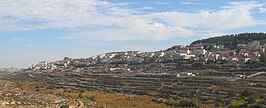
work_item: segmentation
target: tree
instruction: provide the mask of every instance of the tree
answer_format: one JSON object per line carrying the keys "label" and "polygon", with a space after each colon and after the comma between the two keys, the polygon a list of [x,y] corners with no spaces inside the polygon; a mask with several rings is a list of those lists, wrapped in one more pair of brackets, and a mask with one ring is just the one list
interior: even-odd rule
{"label": "tree", "polygon": [[65,104],[63,105],[61,105],[60,108],[69,108],[69,106]]}
{"label": "tree", "polygon": [[233,56],[237,54],[235,53],[237,52],[233,51],[228,53],[230,54],[228,55]]}
{"label": "tree", "polygon": [[196,100],[190,99],[183,99],[182,101],[181,99],[178,106],[181,107],[197,107],[198,106],[198,102]]}
{"label": "tree", "polygon": [[248,43],[254,41],[260,41],[262,44],[265,43],[266,37],[266,33],[240,33],[242,34],[229,35],[219,36],[206,39],[198,40],[193,42],[192,44],[204,43],[202,44],[208,43],[206,44],[212,43],[220,45],[224,45],[225,48],[234,49],[238,47],[236,46],[240,43],[245,43],[243,44]]}
{"label": "tree", "polygon": [[78,97],[82,99],[83,97],[84,99],[83,93],[79,93],[78,96]]}
{"label": "tree", "polygon": [[96,99],[96,96],[91,96],[89,99],[93,101],[96,101],[97,97]]}
{"label": "tree", "polygon": [[39,92],[40,90],[38,87],[35,91]]}
{"label": "tree", "polygon": [[156,59],[160,58],[157,56],[153,56],[148,59],[148,63],[152,63],[156,61]]}
{"label": "tree", "polygon": [[233,101],[232,99],[230,104],[232,104],[230,105],[237,108],[241,106],[245,105],[245,100],[240,99],[242,100],[237,100],[233,99]]}
{"label": "tree", "polygon": [[234,90],[230,90],[228,93],[229,97],[235,97],[236,96],[236,92]]}
{"label": "tree", "polygon": [[255,96],[250,96],[248,99],[248,103],[250,104],[254,104],[256,101],[257,100]]}
{"label": "tree", "polygon": [[254,95],[256,94],[252,91],[248,90],[244,90],[241,94],[241,96],[246,97],[248,97]]}
{"label": "tree", "polygon": [[21,87],[22,85],[22,83],[17,81],[16,82],[17,87]]}
{"label": "tree", "polygon": [[263,63],[265,63],[266,61],[266,54],[261,54],[260,58],[259,56],[259,61]]}
{"label": "tree", "polygon": [[167,105],[175,107],[179,105],[179,101],[171,99],[169,99],[164,103]]}

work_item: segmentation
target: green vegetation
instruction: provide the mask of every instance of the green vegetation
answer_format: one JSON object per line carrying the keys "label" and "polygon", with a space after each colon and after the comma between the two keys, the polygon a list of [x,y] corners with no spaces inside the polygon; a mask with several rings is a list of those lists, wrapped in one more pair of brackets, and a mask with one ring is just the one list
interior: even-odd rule
{"label": "green vegetation", "polygon": [[170,99],[165,102],[165,104],[170,106],[177,107],[198,107],[199,105],[199,104],[196,100],[192,99],[185,98],[185,99],[180,100],[176,100]]}
{"label": "green vegetation", "polygon": [[60,108],[69,108],[69,106],[67,105],[61,105]]}
{"label": "green vegetation", "polygon": [[[82,90],[78,91],[74,91],[59,89],[55,89],[39,88],[38,92],[40,93],[51,94],[58,96],[60,96],[66,98],[75,99],[80,98],[80,96],[84,98],[82,99],[88,99],[92,101],[97,101],[97,103],[106,105],[107,106],[110,108],[121,108],[121,106],[133,106],[137,108],[170,108],[170,106],[165,105],[156,103],[152,101],[152,97],[147,96],[131,95],[120,94],[103,92],[99,91],[86,91]],[[35,86],[39,84],[35,82],[21,82],[22,86],[21,85],[22,90],[31,91],[36,91],[36,90]],[[61,104],[60,108],[68,108],[68,106],[62,105]]]}
{"label": "green vegetation", "polygon": [[165,104],[171,106],[178,106],[179,105],[179,101],[177,100],[170,99],[166,101]]}
{"label": "green vegetation", "polygon": [[237,95],[236,91],[232,90],[228,91],[229,98],[230,97],[235,97]]}
{"label": "green vegetation", "polygon": [[256,103],[257,99],[255,96],[250,96],[248,99],[248,103],[251,104],[252,104]]}
{"label": "green vegetation", "polygon": [[91,99],[89,100],[96,101],[97,97],[96,99],[96,96],[92,96],[88,98]]}
{"label": "green vegetation", "polygon": [[152,63],[156,61],[157,58],[158,60],[159,56],[153,56],[151,57],[144,57],[144,59],[143,63]]}
{"label": "green vegetation", "polygon": [[244,90],[241,94],[242,97],[246,97],[253,96],[256,94],[252,91],[248,90]]}
{"label": "green vegetation", "polygon": [[199,105],[197,101],[193,99],[182,99],[184,100],[180,100],[179,105],[181,107],[197,107]]}
{"label": "green vegetation", "polygon": [[218,37],[214,37],[206,39],[198,40],[193,42],[192,44],[203,43],[209,43],[219,45],[224,45],[225,48],[234,49],[237,47],[237,44],[244,43],[246,43],[254,41],[260,41],[263,45],[266,41],[265,42],[266,38],[266,33],[244,33],[240,34],[232,35],[227,35]]}
{"label": "green vegetation", "polygon": [[79,93],[78,96],[79,98],[83,99],[84,98],[83,93]]}
{"label": "green vegetation", "polygon": [[247,105],[256,103],[257,102],[257,98],[255,92],[254,92],[250,90],[243,90],[240,95],[241,96],[237,96],[235,91],[228,91],[229,95],[228,93],[229,97],[228,98],[222,97],[217,97],[215,101],[216,101],[215,107],[226,107],[239,108],[243,108],[241,107],[246,108],[247,106]]}
{"label": "green vegetation", "polygon": [[265,54],[261,54],[260,58],[259,59],[260,62],[265,63],[266,61],[266,55]]}
{"label": "green vegetation", "polygon": [[22,85],[22,83],[17,81],[16,80],[16,85],[17,87],[21,87]]}
{"label": "green vegetation", "polygon": [[240,98],[241,99],[235,98],[236,99],[230,98],[224,98],[220,97],[216,99],[216,102],[215,107],[227,107],[225,106],[229,107],[228,106],[236,108],[237,107],[244,106],[246,102],[246,101]]}
{"label": "green vegetation", "polygon": [[40,90],[38,87],[35,91],[39,92]]}

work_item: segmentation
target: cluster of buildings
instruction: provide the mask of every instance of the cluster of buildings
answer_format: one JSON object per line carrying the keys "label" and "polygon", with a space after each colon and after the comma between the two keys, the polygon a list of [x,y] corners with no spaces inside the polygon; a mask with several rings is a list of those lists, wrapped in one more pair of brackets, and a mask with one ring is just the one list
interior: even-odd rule
{"label": "cluster of buildings", "polygon": [[223,61],[227,63],[244,64],[248,64],[255,63],[260,61],[260,56],[265,53],[266,44],[262,45],[261,45],[259,41],[255,41],[245,44],[238,44],[236,48],[236,49],[231,50],[227,49],[224,48],[219,50],[213,51],[209,51],[207,56],[206,61]]}
{"label": "cluster of buildings", "polygon": [[64,60],[55,61],[55,62],[42,61],[38,63],[33,65],[30,67],[29,68],[29,69],[34,70],[53,70],[59,68],[66,68],[70,66],[72,64],[70,64],[72,60],[72,58],[65,57]]}
{"label": "cluster of buildings", "polygon": [[98,55],[87,58],[74,59],[66,57],[62,60],[54,62],[50,62],[44,61],[37,63],[39,64],[32,65],[31,69],[36,70],[42,70],[61,68],[66,68],[71,66],[78,67],[85,67],[98,65],[121,64],[137,64],[146,63],[144,64],[153,63],[158,63],[186,61],[192,62],[194,61],[206,63],[210,62],[215,63],[229,63],[244,64],[251,63],[259,61],[260,56],[265,53],[266,44],[261,45],[259,41],[255,41],[245,44],[238,44],[237,48],[233,50],[229,50],[222,45],[208,44],[193,44],[189,46],[181,45],[177,45],[165,50],[153,52],[128,51],[126,52],[112,52]]}

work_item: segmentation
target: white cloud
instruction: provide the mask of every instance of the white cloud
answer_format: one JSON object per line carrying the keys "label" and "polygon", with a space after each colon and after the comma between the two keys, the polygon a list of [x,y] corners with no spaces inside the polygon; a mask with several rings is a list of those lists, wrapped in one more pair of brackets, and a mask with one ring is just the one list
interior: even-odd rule
{"label": "white cloud", "polygon": [[[130,12],[134,12],[127,9],[122,9],[115,7],[120,4],[112,4],[108,2],[103,1],[91,0],[77,0],[73,1],[63,0],[37,0],[39,1],[33,0],[19,0],[21,1],[13,0],[2,0],[0,3],[0,11],[1,15],[0,16],[5,18],[5,22],[13,22],[9,25],[12,27],[3,27],[0,29],[9,29],[11,28],[20,30],[21,28],[30,29],[65,28],[69,28],[86,26],[97,25],[106,25],[116,23],[108,20],[114,17],[107,17],[108,13],[113,16],[121,14],[124,15],[130,15],[129,11]],[[9,24],[4,24],[7,25]]]}
{"label": "white cloud", "polygon": [[185,1],[187,2],[181,2],[182,5],[196,5],[197,3],[189,1]]}
{"label": "white cloud", "polygon": [[26,41],[30,41],[30,39],[25,38],[21,39],[23,38],[14,38],[13,41],[18,42]]}
{"label": "white cloud", "polygon": [[[129,4],[113,3],[104,1],[92,0],[76,0],[72,1],[66,0],[10,0],[0,0],[0,30],[21,30],[58,29],[72,29],[81,27],[86,29],[77,33],[74,33],[60,39],[77,39],[93,41],[102,41],[125,40],[166,40],[173,37],[179,37],[196,36],[210,34],[220,34],[230,30],[240,29],[257,25],[262,22],[255,19],[252,15],[251,10],[262,8],[263,5],[257,2],[229,2],[228,6],[223,6],[215,11],[205,10],[194,12],[180,12],[176,11],[168,12],[162,12],[146,13],[145,9],[153,9],[152,7],[134,8],[127,8]],[[167,2],[156,2],[162,4],[167,4]]]}
{"label": "white cloud", "polygon": [[158,1],[154,3],[161,5],[166,5],[170,3],[168,2],[166,2]]}
{"label": "white cloud", "polygon": [[[192,33],[189,31],[180,27],[167,26],[167,25],[160,23],[148,23],[143,20],[130,20],[125,22],[125,23],[129,23],[121,29],[113,28],[104,29],[95,31],[91,31],[75,33],[70,35],[70,36],[64,38],[71,39],[81,39],[85,40],[87,39],[93,41],[103,41],[122,40],[165,40],[175,36],[192,36],[196,34]],[[97,36],[93,38],[88,38],[88,36]],[[99,36],[101,37],[96,37]]]}
{"label": "white cloud", "polygon": [[140,8],[140,10],[150,10],[155,8],[153,7],[142,7],[144,8]]}
{"label": "white cloud", "polygon": [[250,14],[249,10],[234,10],[228,9],[230,10],[222,10],[210,12],[208,11],[204,11],[193,13],[173,12],[169,12],[155,13],[147,15],[148,19],[149,18],[155,17],[160,18],[169,24],[169,25],[173,26],[186,27],[184,28],[190,27],[188,28],[207,29],[218,30],[220,31],[236,29],[248,27],[256,25],[257,21],[253,19],[253,18]]}
{"label": "white cloud", "polygon": [[244,2],[229,2],[229,6],[223,6],[223,8],[234,9],[250,9],[262,7],[264,4],[262,4],[256,1],[246,1]]}
{"label": "white cloud", "polygon": [[208,30],[210,33],[215,32],[219,33],[220,32],[225,32],[228,30],[232,30],[250,27],[253,26],[258,25],[262,22],[253,18],[251,11],[252,9],[256,9],[262,6],[262,5],[256,2],[231,2],[230,1],[229,6],[224,6],[220,9],[214,11],[204,10],[199,11],[190,13],[186,12],[164,12],[147,14],[145,17],[148,19],[154,18],[158,18],[164,21],[168,25],[173,26],[177,26],[182,28],[186,28],[190,31],[199,34],[198,30],[204,31]]}
{"label": "white cloud", "polygon": [[259,8],[260,12],[266,12],[266,8],[260,8],[260,10]]}

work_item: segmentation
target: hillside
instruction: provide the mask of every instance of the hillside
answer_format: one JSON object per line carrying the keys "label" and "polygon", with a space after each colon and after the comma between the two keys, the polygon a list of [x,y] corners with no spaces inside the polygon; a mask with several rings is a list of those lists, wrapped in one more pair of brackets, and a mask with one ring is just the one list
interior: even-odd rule
{"label": "hillside", "polygon": [[207,44],[218,44],[218,45],[220,44],[225,46],[225,48],[233,49],[236,48],[237,44],[242,43],[246,43],[254,41],[260,41],[262,44],[266,43],[266,33],[243,33],[234,35],[229,35],[214,37],[206,39],[198,40],[191,43],[194,44],[200,43]]}

